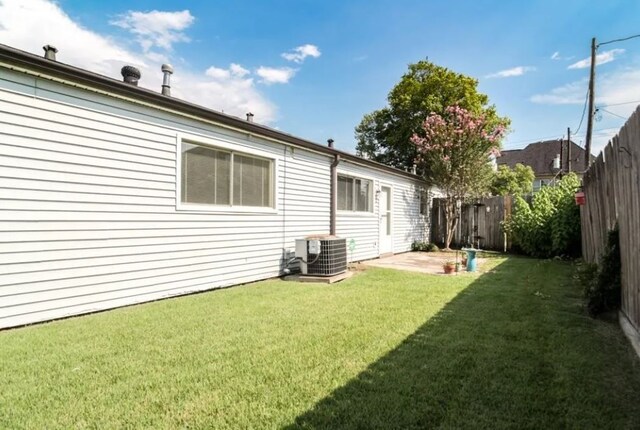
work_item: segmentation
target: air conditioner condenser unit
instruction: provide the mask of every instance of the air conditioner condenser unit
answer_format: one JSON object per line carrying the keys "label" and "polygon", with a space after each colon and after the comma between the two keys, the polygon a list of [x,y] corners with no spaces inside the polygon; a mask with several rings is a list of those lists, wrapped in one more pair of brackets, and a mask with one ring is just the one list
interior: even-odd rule
{"label": "air conditioner condenser unit", "polygon": [[300,262],[300,267],[302,275],[327,276],[331,276],[343,273],[347,271],[347,252],[346,239],[339,238],[332,236],[311,236],[304,239],[297,239],[295,250],[296,257]]}

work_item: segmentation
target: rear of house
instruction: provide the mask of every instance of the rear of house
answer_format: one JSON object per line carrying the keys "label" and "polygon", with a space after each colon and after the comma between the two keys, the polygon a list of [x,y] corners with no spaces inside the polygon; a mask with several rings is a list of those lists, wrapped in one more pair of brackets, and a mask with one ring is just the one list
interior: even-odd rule
{"label": "rear of house", "polygon": [[[355,248],[349,258],[356,261],[409,250],[412,242],[428,237],[428,191],[418,177],[256,124],[0,45],[0,161],[2,181],[0,188],[0,328],[9,327],[254,281],[282,275],[297,238],[330,232],[332,199],[336,201],[335,224],[337,235],[354,240]],[[337,169],[337,195],[331,199],[331,164]]]}

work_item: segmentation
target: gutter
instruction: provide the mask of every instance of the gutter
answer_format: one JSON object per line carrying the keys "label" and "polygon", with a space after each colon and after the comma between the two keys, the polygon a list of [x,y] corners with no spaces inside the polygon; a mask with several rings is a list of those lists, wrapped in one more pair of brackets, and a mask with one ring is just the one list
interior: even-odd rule
{"label": "gutter", "polygon": [[[336,236],[337,214],[337,195],[338,189],[337,185],[338,181],[337,171],[337,167],[341,160],[340,155],[335,153],[334,159],[330,166],[330,231],[329,235]],[[328,139],[329,147],[333,147],[333,139]]]}

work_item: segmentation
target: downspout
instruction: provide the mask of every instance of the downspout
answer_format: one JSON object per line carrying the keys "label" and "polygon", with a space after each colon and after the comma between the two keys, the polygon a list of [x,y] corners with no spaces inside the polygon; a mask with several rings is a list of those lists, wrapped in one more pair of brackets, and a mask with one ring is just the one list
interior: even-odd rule
{"label": "downspout", "polygon": [[[337,171],[337,167],[340,162],[340,155],[335,153],[334,159],[330,166],[330,235],[335,236],[336,234],[336,225],[337,203],[337,186],[338,182]],[[328,139],[328,144],[329,148],[333,148],[334,139]]]}

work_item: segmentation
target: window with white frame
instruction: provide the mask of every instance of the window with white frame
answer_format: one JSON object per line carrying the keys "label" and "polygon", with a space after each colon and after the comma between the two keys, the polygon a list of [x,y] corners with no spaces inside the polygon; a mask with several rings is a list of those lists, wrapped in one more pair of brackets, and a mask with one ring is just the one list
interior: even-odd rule
{"label": "window with white frame", "polygon": [[429,194],[427,190],[423,189],[419,191],[419,211],[420,215],[428,215],[429,211]]}
{"label": "window with white frame", "polygon": [[274,207],[273,160],[228,150],[186,142],[181,143],[181,191],[180,202],[187,204],[212,205],[219,206]]}
{"label": "window with white frame", "polygon": [[361,212],[373,212],[373,181],[365,179],[343,175],[338,175],[338,191],[337,202],[338,210]]}
{"label": "window with white frame", "polygon": [[544,187],[550,185],[552,181],[548,179],[535,179],[533,183],[533,191],[536,192],[540,190]]}

